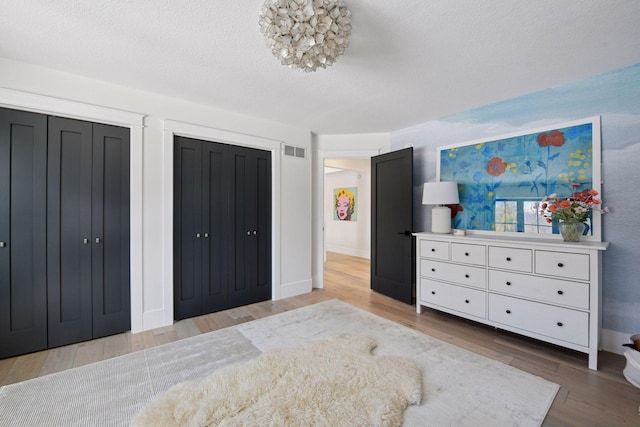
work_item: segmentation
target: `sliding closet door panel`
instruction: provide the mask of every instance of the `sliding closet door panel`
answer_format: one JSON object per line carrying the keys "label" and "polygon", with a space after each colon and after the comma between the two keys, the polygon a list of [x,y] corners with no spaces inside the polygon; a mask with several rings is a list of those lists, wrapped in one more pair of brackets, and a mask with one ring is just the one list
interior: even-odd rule
{"label": "sliding closet door panel", "polygon": [[227,177],[229,172],[228,159],[228,147],[222,144],[203,142],[203,170],[202,217],[203,230],[202,252],[203,314],[227,308],[228,286],[228,274],[227,270],[228,256],[228,185]]}
{"label": "sliding closet door panel", "polygon": [[272,293],[271,268],[271,187],[271,153],[267,152],[258,152],[256,155],[256,200],[257,224],[256,257],[255,282],[256,286],[255,297],[255,301],[262,301],[271,298]]}
{"label": "sliding closet door panel", "polygon": [[0,319],[0,358],[41,350],[47,347],[46,302],[46,155],[47,151],[46,140],[47,119],[45,115],[0,109],[0,243]]}
{"label": "sliding closet door panel", "polygon": [[92,243],[93,248],[92,265],[93,305],[93,338],[124,332],[130,330],[130,268],[129,261],[130,257],[129,182],[129,129],[99,124],[93,124],[92,213]]}
{"label": "sliding closet door panel", "polygon": [[202,226],[202,145],[200,141],[175,136],[174,157],[174,315],[177,320],[202,314],[202,269],[201,265],[203,232]]}
{"label": "sliding closet door panel", "polygon": [[230,243],[230,257],[229,303],[231,307],[246,304],[251,298],[250,279],[252,262],[249,255],[252,251],[251,246],[255,239],[253,232],[256,231],[251,221],[251,214],[249,206],[251,199],[250,181],[247,176],[247,171],[250,167],[250,159],[248,155],[248,150],[237,147],[232,147],[230,183],[229,205],[231,209],[230,220],[232,222],[233,238]]}
{"label": "sliding closet door panel", "polygon": [[271,298],[271,153],[266,151],[239,147],[233,147],[234,169],[231,175],[232,190],[229,197],[234,200],[230,205],[234,209],[230,219],[234,222],[235,240],[231,242],[233,257],[230,261],[232,276],[230,280],[230,306],[243,305]]}
{"label": "sliding closet door panel", "polygon": [[92,153],[92,123],[54,117],[49,117],[47,228],[48,308],[49,348],[92,338],[91,239],[91,175]]}

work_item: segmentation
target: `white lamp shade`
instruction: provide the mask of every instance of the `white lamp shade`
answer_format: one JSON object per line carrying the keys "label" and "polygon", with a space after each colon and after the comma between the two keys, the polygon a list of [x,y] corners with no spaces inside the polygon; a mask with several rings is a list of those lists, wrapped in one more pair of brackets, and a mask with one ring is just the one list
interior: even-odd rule
{"label": "white lamp shade", "polygon": [[457,183],[449,181],[441,181],[439,182],[432,182],[424,183],[423,190],[423,198],[422,203],[426,205],[434,205],[459,204],[459,196]]}
{"label": "white lamp shade", "polygon": [[457,183],[448,181],[424,183],[423,192],[423,204],[428,205],[437,205],[432,210],[432,232],[446,234],[451,233],[451,210],[447,207],[441,205],[454,204],[459,204],[459,196]]}

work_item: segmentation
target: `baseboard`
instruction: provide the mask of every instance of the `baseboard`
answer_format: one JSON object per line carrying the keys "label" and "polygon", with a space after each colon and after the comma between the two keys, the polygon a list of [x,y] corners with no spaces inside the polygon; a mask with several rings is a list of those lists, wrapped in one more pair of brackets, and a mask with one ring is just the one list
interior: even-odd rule
{"label": "baseboard", "polygon": [[345,247],[337,245],[333,245],[327,244],[324,249],[329,252],[333,252],[342,254],[352,256],[363,258],[370,259],[370,250],[366,248],[365,249],[357,248]]}
{"label": "baseboard", "polygon": [[282,299],[304,294],[312,292],[312,282],[311,278],[306,280],[287,284],[282,284],[280,290],[280,298]]}
{"label": "baseboard", "polygon": [[601,329],[601,346],[603,350],[613,353],[622,355],[627,348],[621,345],[629,342],[629,338],[632,334],[614,331],[613,330]]}
{"label": "baseboard", "polygon": [[162,327],[171,325],[172,322],[167,323],[165,320],[165,314],[166,314],[164,309],[159,309],[157,310],[147,311],[143,313],[143,330],[148,330]]}

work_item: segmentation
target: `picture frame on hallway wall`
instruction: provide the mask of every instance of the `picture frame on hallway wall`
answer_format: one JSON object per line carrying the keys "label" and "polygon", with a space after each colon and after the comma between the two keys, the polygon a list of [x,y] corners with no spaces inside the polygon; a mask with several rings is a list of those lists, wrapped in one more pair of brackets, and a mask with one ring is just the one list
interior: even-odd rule
{"label": "picture frame on hallway wall", "polygon": [[[534,237],[559,238],[558,221],[548,222],[540,213],[540,202],[547,196],[555,194],[564,198],[571,196],[577,190],[592,189],[601,194],[601,147],[600,116],[589,118],[506,135],[469,141],[437,148],[437,180],[457,182],[460,195],[460,205],[453,220],[453,227],[475,233],[519,234]],[[587,230],[583,240],[600,241],[601,234],[600,214],[594,213],[587,222]]]}
{"label": "picture frame on hallway wall", "polygon": [[349,221],[353,222],[357,221],[357,205],[358,187],[342,187],[333,189],[333,196],[334,206],[333,219],[337,221]]}

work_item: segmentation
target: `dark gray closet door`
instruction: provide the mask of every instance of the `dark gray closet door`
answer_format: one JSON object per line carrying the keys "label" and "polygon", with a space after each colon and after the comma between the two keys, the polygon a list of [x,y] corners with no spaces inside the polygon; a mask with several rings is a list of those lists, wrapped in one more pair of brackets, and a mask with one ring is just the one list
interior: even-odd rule
{"label": "dark gray closet door", "polygon": [[176,319],[181,319],[228,308],[228,272],[227,268],[228,252],[228,158],[229,154],[227,145],[207,142],[180,137],[176,137],[174,159],[175,164],[174,181],[174,314]]}
{"label": "dark gray closet door", "polygon": [[271,152],[179,137],[175,137],[174,148],[174,315],[177,320],[271,298]]}
{"label": "dark gray closet door", "polygon": [[255,191],[252,187],[253,180],[248,176],[252,164],[248,149],[234,147],[231,155],[230,164],[231,168],[229,182],[230,187],[229,200],[231,228],[234,237],[230,240],[229,251],[230,255],[229,266],[230,275],[229,280],[229,306],[235,306],[242,305],[251,300],[251,284],[252,265],[255,261],[250,257],[257,230],[252,213],[252,195]]}
{"label": "dark gray closet door", "polygon": [[93,302],[93,339],[130,330],[130,189],[129,172],[130,166],[129,129],[93,123],[92,203],[92,280]]}
{"label": "dark gray closet door", "polygon": [[228,221],[229,209],[228,200],[229,146],[210,142],[202,142],[203,149],[202,164],[203,185],[202,198],[202,313],[208,313],[228,308],[228,271],[227,267],[229,255],[228,247],[229,241]]}
{"label": "dark gray closet door", "polygon": [[202,173],[202,142],[187,138],[175,137],[174,148],[174,313],[175,319],[182,319],[202,314]]}
{"label": "dark gray closet door", "polygon": [[272,241],[271,226],[272,221],[271,210],[272,191],[271,178],[271,153],[260,150],[254,150],[256,161],[256,218],[257,230],[255,254],[256,258],[255,278],[252,280],[255,285],[255,301],[263,301],[271,298],[272,294],[271,265],[272,263],[271,252],[271,245]]}
{"label": "dark gray closet door", "polygon": [[4,109],[0,110],[0,358],[41,350],[47,347],[46,264],[46,189],[47,117],[43,115]]}
{"label": "dark gray closet door", "polygon": [[50,117],[49,122],[47,226],[48,306],[49,348],[92,339],[92,275],[91,271],[92,245],[92,208],[91,204],[92,178],[92,123],[54,117]]}
{"label": "dark gray closet door", "polygon": [[230,243],[230,260],[229,303],[230,307],[261,301],[271,297],[271,175],[270,152],[233,146],[231,159],[230,198],[229,206],[232,210],[230,217],[233,238]]}

